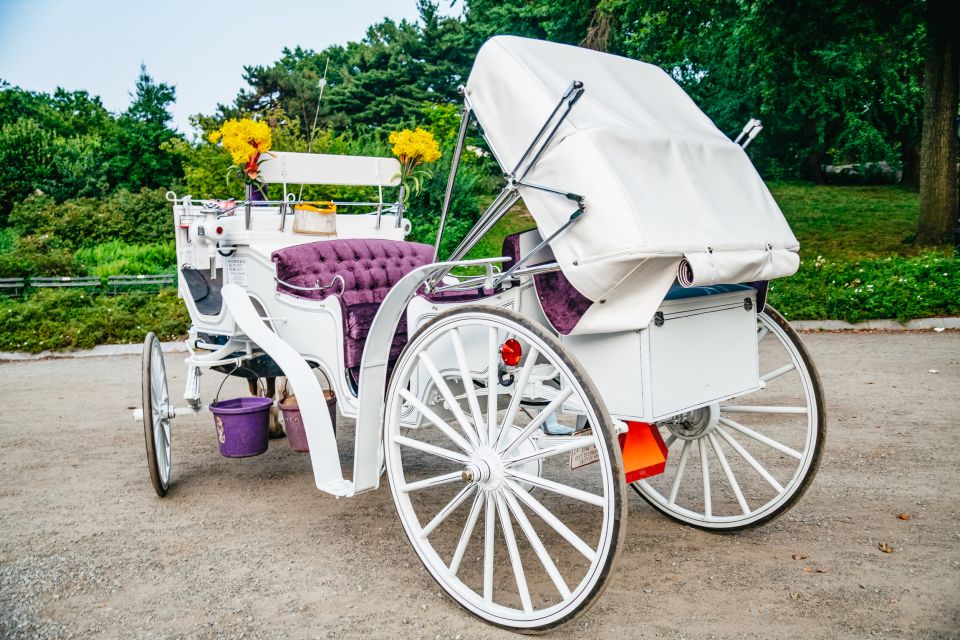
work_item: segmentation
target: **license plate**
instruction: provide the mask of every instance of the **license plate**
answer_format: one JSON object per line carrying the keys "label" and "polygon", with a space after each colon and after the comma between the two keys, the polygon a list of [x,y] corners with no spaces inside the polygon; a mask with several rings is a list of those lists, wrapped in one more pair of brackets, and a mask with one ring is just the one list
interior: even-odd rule
{"label": "license plate", "polygon": [[[599,453],[596,447],[592,445],[590,446],[581,448],[572,451],[570,455],[570,470],[576,469],[598,461],[599,459]],[[574,434],[574,436],[586,436],[592,434],[588,429]]]}

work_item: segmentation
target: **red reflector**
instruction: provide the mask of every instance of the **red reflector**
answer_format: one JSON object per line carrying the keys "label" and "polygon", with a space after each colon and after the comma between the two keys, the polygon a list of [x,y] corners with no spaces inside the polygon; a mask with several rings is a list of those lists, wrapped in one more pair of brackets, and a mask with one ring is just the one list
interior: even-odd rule
{"label": "red reflector", "polygon": [[519,342],[514,339],[508,339],[502,344],[500,349],[502,361],[508,366],[513,367],[518,365],[522,358],[522,348]]}
{"label": "red reflector", "polygon": [[222,226],[218,226],[216,229],[216,233],[219,235],[223,234],[224,230]]}

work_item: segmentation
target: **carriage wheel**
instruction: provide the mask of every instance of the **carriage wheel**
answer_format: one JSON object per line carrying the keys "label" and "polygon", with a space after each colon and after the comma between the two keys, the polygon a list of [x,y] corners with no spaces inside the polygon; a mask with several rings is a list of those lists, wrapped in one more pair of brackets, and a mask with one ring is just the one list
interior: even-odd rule
{"label": "carriage wheel", "polygon": [[757,333],[761,379],[766,386],[755,392],[671,418],[658,424],[670,454],[666,473],[630,485],[652,506],[674,520],[705,530],[729,532],[760,526],[785,513],[803,495],[816,474],[825,440],[826,426],[823,393],[818,375],[809,354],[798,336],[781,314],[768,305],[758,316]]}
{"label": "carriage wheel", "polygon": [[[384,429],[386,467],[394,500],[408,539],[430,574],[452,598],[473,614],[495,625],[521,632],[539,632],[570,621],[584,611],[601,595],[625,532],[626,506],[622,461],[612,421],[590,379],[553,336],[513,311],[468,305],[440,315],[418,331],[400,357],[388,389]],[[541,428],[548,420],[571,426],[583,415],[595,428],[570,435],[549,435]],[[522,346],[523,361],[503,377],[501,346],[513,339]],[[401,431],[400,414],[408,406],[423,417],[420,428]],[[596,461],[573,469],[571,453],[592,454]],[[423,388],[426,380],[427,401],[411,393],[410,388]],[[520,400],[546,401],[543,407],[524,407]],[[421,383],[410,387],[411,377]]]}
{"label": "carriage wheel", "polygon": [[155,334],[151,332],[145,338],[142,365],[142,390],[143,416],[148,468],[152,485],[159,497],[165,496],[170,486],[171,468],[171,452],[170,421],[173,408],[170,404],[164,362],[160,343]]}

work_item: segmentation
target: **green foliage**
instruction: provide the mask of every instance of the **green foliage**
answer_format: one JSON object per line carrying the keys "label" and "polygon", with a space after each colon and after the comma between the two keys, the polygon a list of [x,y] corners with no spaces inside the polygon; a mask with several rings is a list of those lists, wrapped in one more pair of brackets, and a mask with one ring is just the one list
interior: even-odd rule
{"label": "green foliage", "polygon": [[16,206],[10,217],[10,225],[23,236],[46,236],[59,239],[64,247],[75,248],[91,246],[115,240],[134,243],[168,242],[173,236],[172,214],[163,189],[144,189],[137,193],[121,190],[104,199],[78,198],[58,203],[50,196],[32,196]]}
{"label": "green foliage", "polygon": [[158,293],[130,293],[112,296],[67,290],[42,290],[32,293],[23,299],[0,299],[0,350],[37,352],[47,349],[65,349],[90,348],[98,344],[141,342],[148,331],[153,331],[163,340],[175,339],[185,334],[190,321],[185,308],[174,289],[165,289]]}
{"label": "green foliage", "polygon": [[873,2],[806,0],[796,3],[755,0],[748,2],[700,0],[601,0],[601,9],[617,22],[613,48],[629,56],[655,63],[671,73],[724,132],[737,133],[749,117],[758,116],[768,127],[751,148],[751,154],[767,175],[819,177],[819,164],[891,160],[896,161],[906,145],[919,141],[923,28],[919,17],[923,3],[888,0]]}
{"label": "green foliage", "polygon": [[76,259],[90,275],[104,277],[114,275],[131,275],[169,273],[176,271],[176,249],[173,241],[161,242],[149,244],[128,244],[122,241],[114,241],[103,244],[78,249],[75,254]]}
{"label": "green foliage", "polygon": [[804,260],[798,273],[790,278],[775,281],[771,285],[770,302],[790,319],[837,319],[855,322],[871,319],[895,318],[903,322],[915,318],[960,315],[960,259],[937,253],[926,253],[911,257],[892,256],[859,260]]}

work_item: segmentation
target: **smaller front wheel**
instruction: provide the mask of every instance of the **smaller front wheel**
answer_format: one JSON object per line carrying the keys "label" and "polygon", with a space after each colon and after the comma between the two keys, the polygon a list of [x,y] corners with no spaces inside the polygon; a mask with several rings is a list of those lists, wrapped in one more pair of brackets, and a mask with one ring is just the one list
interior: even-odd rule
{"label": "smaller front wheel", "polygon": [[153,487],[159,497],[164,497],[169,489],[171,473],[171,451],[170,422],[173,408],[170,404],[164,362],[160,343],[155,334],[151,332],[145,338],[142,365],[142,387],[143,417],[148,469]]}

